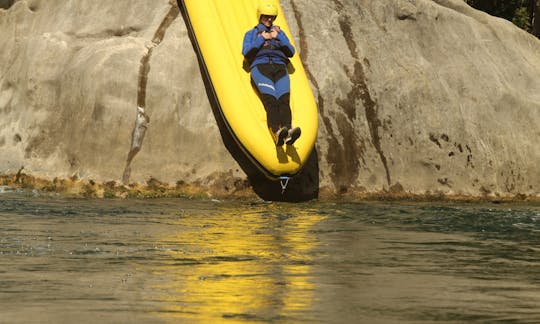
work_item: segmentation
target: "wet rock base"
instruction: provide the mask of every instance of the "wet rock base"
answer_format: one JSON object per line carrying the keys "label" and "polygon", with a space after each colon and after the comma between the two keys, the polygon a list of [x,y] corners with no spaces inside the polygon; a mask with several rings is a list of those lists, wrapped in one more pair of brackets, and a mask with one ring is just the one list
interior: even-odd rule
{"label": "wet rock base", "polygon": [[[80,179],[76,177],[64,178],[44,179],[20,172],[16,174],[8,174],[0,175],[0,191],[12,190],[31,191],[41,194],[46,194],[85,198],[179,198],[202,199],[239,200],[269,200],[259,195],[246,179],[216,175],[213,180],[198,181],[191,183],[179,181],[175,184],[166,183],[152,177],[144,183],[131,183],[126,185],[114,180],[103,182],[99,182],[89,179]],[[540,197],[521,194],[506,196],[491,193],[477,196],[467,195],[451,195],[441,192],[429,192],[422,194],[411,193],[401,189],[382,190],[375,192],[369,192],[362,188],[352,188],[335,190],[331,188],[320,188],[317,200],[340,202],[371,201],[411,201],[423,202],[427,201],[440,202],[501,203],[524,202],[540,202]],[[270,200],[275,201],[297,202],[288,195],[280,195],[276,193]]]}

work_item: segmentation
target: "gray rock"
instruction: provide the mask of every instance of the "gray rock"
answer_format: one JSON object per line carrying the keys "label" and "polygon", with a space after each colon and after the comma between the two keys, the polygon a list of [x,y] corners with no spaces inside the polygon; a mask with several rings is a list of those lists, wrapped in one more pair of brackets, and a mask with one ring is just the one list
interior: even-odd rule
{"label": "gray rock", "polygon": [[[320,127],[315,160],[296,184],[306,196],[316,195],[319,187],[330,192],[376,193],[381,192],[483,196],[540,196],[540,81],[540,41],[506,21],[472,9],[460,0],[406,0],[384,1],[352,0],[282,0],[283,6],[320,108]],[[171,183],[182,181],[210,187],[220,176],[245,179],[247,173],[256,192],[269,184],[251,174],[232,153],[220,130],[205,90],[197,60],[175,0],[92,1],[62,0],[19,0],[0,2],[0,132],[0,173],[13,174],[23,166],[26,172],[44,178],[77,176],[98,181],[121,180],[129,167],[128,181],[143,182],[150,177]],[[149,118],[140,144],[131,142],[139,106]]]}

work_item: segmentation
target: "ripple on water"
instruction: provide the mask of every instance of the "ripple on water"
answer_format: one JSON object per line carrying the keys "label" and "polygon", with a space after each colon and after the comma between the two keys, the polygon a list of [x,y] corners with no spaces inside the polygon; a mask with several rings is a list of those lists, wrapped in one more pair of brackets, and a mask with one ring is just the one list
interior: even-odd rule
{"label": "ripple on water", "polygon": [[176,200],[91,200],[3,195],[0,201],[0,306],[7,322],[22,322],[20,314],[26,315],[25,320],[46,319],[51,322],[63,322],[73,319],[88,321],[113,314],[119,323],[140,315],[151,321],[182,322],[218,322],[223,320],[241,322],[372,322],[439,321],[443,322],[494,321],[512,321],[533,322],[540,320],[540,276],[536,271],[540,263],[540,207],[536,205],[477,205],[367,202],[354,204],[340,203],[279,204]]}

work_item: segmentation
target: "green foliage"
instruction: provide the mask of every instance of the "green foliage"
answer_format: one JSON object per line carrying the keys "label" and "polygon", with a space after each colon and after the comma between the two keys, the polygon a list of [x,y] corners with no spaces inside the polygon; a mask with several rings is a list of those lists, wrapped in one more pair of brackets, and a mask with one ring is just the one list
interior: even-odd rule
{"label": "green foliage", "polygon": [[531,32],[531,22],[530,15],[528,9],[524,7],[519,7],[521,8],[517,8],[514,17],[512,18],[512,22],[517,26],[529,32]]}
{"label": "green foliage", "polygon": [[533,5],[535,0],[464,0],[470,5],[475,8],[483,11],[491,15],[506,19],[512,22],[517,26],[531,33],[531,24],[533,12]]}

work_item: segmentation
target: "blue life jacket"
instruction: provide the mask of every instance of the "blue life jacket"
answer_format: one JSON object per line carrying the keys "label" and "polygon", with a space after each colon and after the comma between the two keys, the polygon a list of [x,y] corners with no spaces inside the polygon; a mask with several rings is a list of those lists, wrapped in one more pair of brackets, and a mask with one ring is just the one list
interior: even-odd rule
{"label": "blue life jacket", "polygon": [[269,31],[263,24],[259,24],[247,32],[244,37],[242,53],[249,63],[251,68],[259,64],[281,64],[285,65],[289,63],[289,57],[292,57],[295,53],[295,49],[284,32],[280,30],[276,38],[269,40],[265,40],[261,35],[262,32]]}

